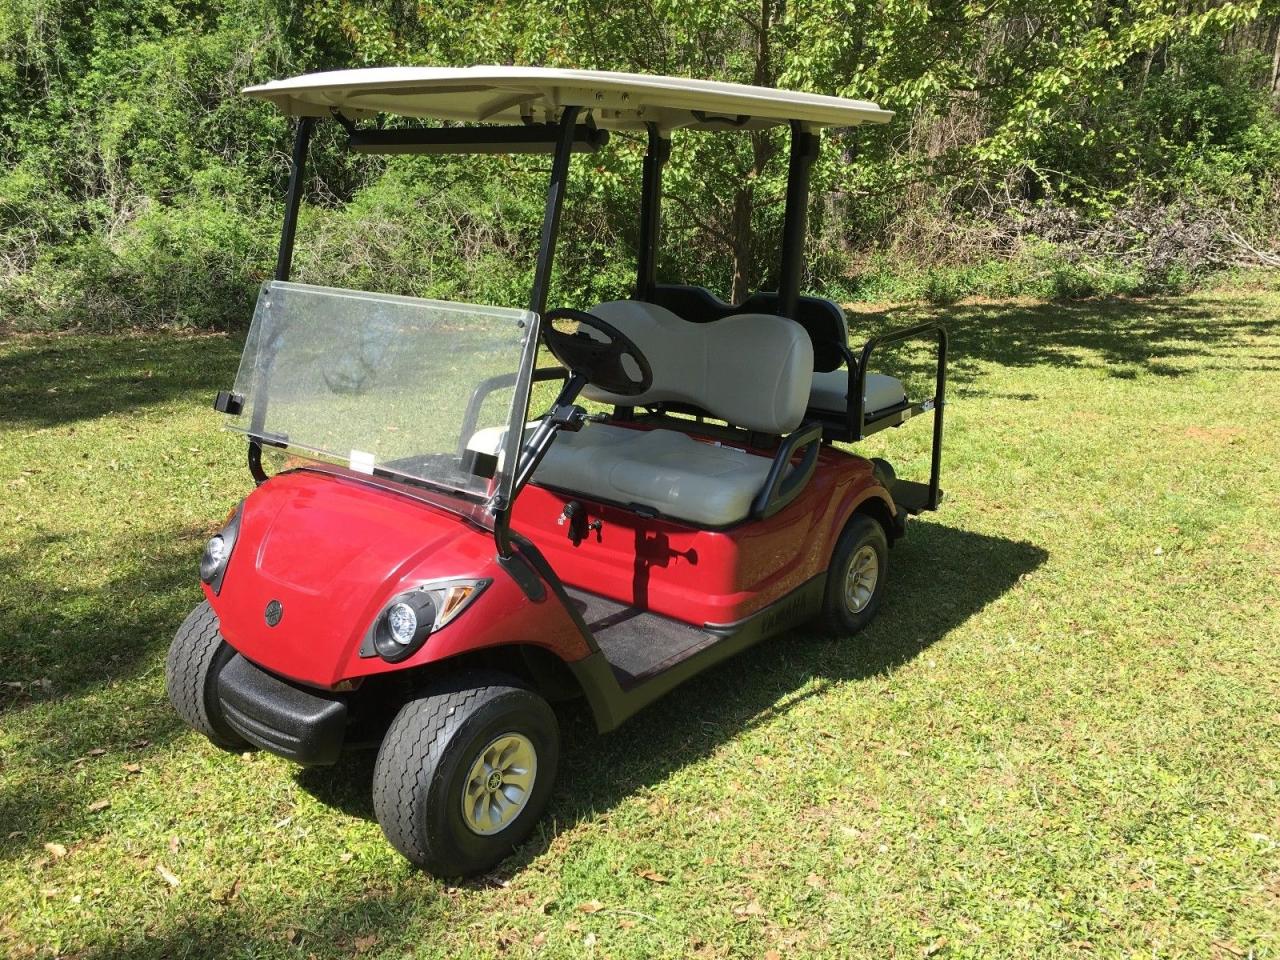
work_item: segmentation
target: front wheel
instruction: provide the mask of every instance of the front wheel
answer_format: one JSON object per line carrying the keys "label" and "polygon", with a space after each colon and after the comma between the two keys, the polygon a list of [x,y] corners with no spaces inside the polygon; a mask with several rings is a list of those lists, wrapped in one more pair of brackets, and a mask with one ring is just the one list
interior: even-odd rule
{"label": "front wheel", "polygon": [[482,872],[501,860],[530,833],[548,802],[558,766],[559,734],[555,716],[548,704],[513,678],[497,674],[463,674],[441,682],[425,696],[404,704],[383,739],[373,771],[374,812],[390,843],[410,861],[438,876],[464,876]]}
{"label": "front wheel", "polygon": [[226,643],[220,632],[218,619],[207,601],[203,601],[192,610],[178,630],[168,651],[165,668],[166,689],[172,706],[189,727],[202,734],[218,747],[231,751],[247,750],[249,744],[228,725],[223,715],[217,688],[218,674],[235,655],[235,650]]}
{"label": "front wheel", "polygon": [[849,522],[836,545],[828,572],[821,619],[824,632],[834,636],[848,636],[860,631],[874,616],[881,601],[888,572],[888,544],[885,531],[875,519],[863,514],[856,514]]}

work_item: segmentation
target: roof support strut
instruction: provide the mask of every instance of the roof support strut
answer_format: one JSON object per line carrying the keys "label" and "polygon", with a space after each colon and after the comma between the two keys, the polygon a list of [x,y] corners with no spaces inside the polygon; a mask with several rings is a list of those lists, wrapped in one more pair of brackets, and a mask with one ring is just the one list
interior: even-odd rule
{"label": "roof support strut", "polygon": [[642,168],[642,188],[639,231],[639,247],[637,265],[636,299],[651,300],[657,283],[657,260],[660,241],[662,170],[671,153],[671,141],[661,136],[657,123],[646,123],[648,135],[648,145]]}
{"label": "roof support strut", "polygon": [[557,238],[570,159],[575,140],[575,120],[581,108],[574,106],[565,106],[559,124],[559,136],[556,144],[545,207],[530,303],[530,311],[540,314],[545,312],[554,253]]}
{"label": "roof support strut", "polygon": [[285,211],[274,279],[287,282],[290,274],[297,221],[301,201],[302,185],[309,142],[316,122],[315,117],[301,117],[298,124],[293,146],[291,167],[287,190]]}
{"label": "roof support strut", "polygon": [[801,122],[791,121],[791,142],[781,256],[777,313],[782,316],[794,318],[798,304],[803,268],[803,257],[806,232],[811,167],[819,152],[820,138],[819,133],[807,131]]}
{"label": "roof support strut", "polygon": [[[546,199],[529,309],[540,316],[546,311],[554,254],[571,156],[575,143],[576,119],[581,109],[576,106],[565,106],[559,124],[559,136],[556,144]],[[500,501],[494,503],[494,536],[500,560],[505,561],[513,556],[510,522],[512,503]],[[517,396],[529,394],[531,372],[522,375],[515,385]],[[522,479],[518,474],[513,487],[512,501],[519,492]]]}

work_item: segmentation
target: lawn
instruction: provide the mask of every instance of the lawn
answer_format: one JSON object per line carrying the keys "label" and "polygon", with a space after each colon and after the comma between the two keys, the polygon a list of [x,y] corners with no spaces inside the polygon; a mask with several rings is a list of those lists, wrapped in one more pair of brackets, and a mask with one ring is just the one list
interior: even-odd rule
{"label": "lawn", "polygon": [[[221,432],[209,401],[234,377],[239,343],[227,337],[19,337],[0,342],[0,954],[12,957],[510,957],[1035,956],[1280,957],[1280,280],[1162,299],[860,310],[862,332],[943,314],[954,336],[942,511],[916,523],[893,553],[890,589],[877,623],[858,638],[827,642],[799,632],[757,648],[681,689],[610,736],[597,737],[583,708],[561,710],[567,748],[559,789],[540,831],[495,875],[457,886],[413,872],[385,843],[371,813],[368,755],[336,768],[300,771],[265,754],[222,754],[181,727],[164,697],[163,658],[172,631],[200,596],[194,569],[202,541],[250,486],[240,442]],[[867,444],[908,474],[920,468],[929,430],[925,419]],[[924,355],[909,354],[899,368],[922,375]]]}

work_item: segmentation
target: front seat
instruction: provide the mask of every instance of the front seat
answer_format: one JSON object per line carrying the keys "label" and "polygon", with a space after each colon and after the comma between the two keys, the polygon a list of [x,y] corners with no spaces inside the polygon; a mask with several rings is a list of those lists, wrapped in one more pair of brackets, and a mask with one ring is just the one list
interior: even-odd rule
{"label": "front seat", "polygon": [[[708,323],[692,324],[660,306],[638,301],[611,301],[589,311],[627,335],[649,359],[654,381],[644,395],[620,397],[589,384],[582,393],[588,399],[606,404],[648,406],[666,402],[692,405],[731,425],[774,436],[788,434],[801,424],[808,404],[813,364],[812,343],[802,327],[789,319],[767,314],[741,314]],[[705,527],[725,527],[747,519],[768,475],[773,458],[689,436],[671,428],[648,429],[589,422],[577,433],[560,432],[534,475],[535,483],[598,500],[647,509],[666,517]],[[469,445],[476,450],[496,446],[499,438],[476,436]]]}

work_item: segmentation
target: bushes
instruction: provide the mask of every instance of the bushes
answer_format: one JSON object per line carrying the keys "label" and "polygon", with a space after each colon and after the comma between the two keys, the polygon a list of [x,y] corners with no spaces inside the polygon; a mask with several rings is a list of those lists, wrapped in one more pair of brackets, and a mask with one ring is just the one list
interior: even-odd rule
{"label": "bushes", "polygon": [[157,327],[225,329],[244,323],[251,310],[256,287],[274,261],[275,234],[265,211],[243,206],[246,195],[242,178],[233,172],[208,170],[193,178],[192,193],[167,204],[145,200],[114,233],[92,232],[58,246],[46,248],[28,268],[0,277],[0,306],[18,329],[88,329],[101,331]]}
{"label": "bushes", "polygon": [[[465,5],[281,5],[272,0],[0,0],[0,327],[27,329],[154,327],[232,328],[246,323],[255,290],[273,268],[290,127],[274,110],[235,95],[247,83],[309,69],[390,61],[527,61],[632,69],[653,52],[629,46],[637,35],[662,39],[669,72],[781,78],[786,84],[891,98],[901,115],[892,127],[832,136],[816,177],[806,286],[835,297],[952,301],[966,295],[1072,297],[1181,288],[1239,264],[1280,262],[1280,126],[1267,57],[1280,24],[1228,18],[1180,36],[1165,23],[1142,48],[1125,35],[1129,6],[1101,4],[1097,29],[1133,54],[1110,60],[1095,46],[1078,90],[1054,81],[1061,54],[1030,21],[996,12],[945,27],[954,44],[938,46],[926,5],[907,3],[919,17],[890,17],[873,6],[862,10],[872,57],[841,58],[849,32],[815,3],[773,22],[780,44],[735,46],[758,7],[702,7],[688,24],[666,7],[626,10],[627,18],[659,18],[649,31],[609,21],[588,38],[546,33],[557,7],[537,0],[504,5],[501,16]],[[322,123],[313,146],[310,185],[295,260],[298,279],[501,304],[524,304],[530,284],[546,171],[543,159],[353,158],[341,151],[338,126]],[[662,277],[729,290],[735,266],[750,285],[774,283],[786,158],[781,141],[680,134],[668,177]],[[575,165],[557,258],[556,298],[576,305],[625,294],[633,281],[640,144],[617,136],[607,152]],[[970,71],[1008,71],[1025,86],[970,96]],[[1047,4],[1036,15],[1056,29],[1075,29],[1065,5]],[[751,202],[746,231],[734,220],[734,187]]]}

